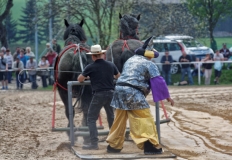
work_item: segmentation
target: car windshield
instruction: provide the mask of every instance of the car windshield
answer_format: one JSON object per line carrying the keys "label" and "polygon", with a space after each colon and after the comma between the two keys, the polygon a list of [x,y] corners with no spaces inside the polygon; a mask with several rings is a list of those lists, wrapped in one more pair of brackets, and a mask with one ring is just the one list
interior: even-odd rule
{"label": "car windshield", "polygon": [[183,39],[182,41],[188,49],[188,47],[201,47],[202,46],[197,40],[193,39]]}
{"label": "car windshield", "polygon": [[180,45],[179,47],[178,43],[170,43],[158,42],[160,43],[155,43],[153,44],[153,48],[157,50],[159,52],[165,52],[165,50],[173,51],[177,51],[181,50]]}

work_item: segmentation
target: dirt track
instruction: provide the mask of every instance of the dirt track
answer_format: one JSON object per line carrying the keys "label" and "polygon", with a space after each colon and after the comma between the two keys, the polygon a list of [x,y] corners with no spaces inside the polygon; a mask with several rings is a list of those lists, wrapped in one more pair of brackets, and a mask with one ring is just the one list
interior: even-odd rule
{"label": "dirt track", "polygon": [[[231,102],[232,96],[232,87],[227,86],[225,87],[176,87],[170,88],[170,92],[175,101],[175,106],[171,108],[166,101],[165,106],[172,121],[168,124],[161,124],[161,143],[180,158],[200,160],[201,159],[207,159],[232,160],[232,106]],[[74,159],[78,159],[69,151],[69,142],[66,133],[62,132],[51,132],[51,119],[53,96],[53,92],[47,91],[23,91],[9,90],[7,91],[0,91],[0,159]],[[64,127],[68,124],[64,114],[64,108],[62,103],[58,103],[56,113],[56,127]],[[75,120],[76,125],[79,125],[81,116],[76,115]],[[107,127],[104,111],[102,113],[103,121],[103,125]],[[154,105],[149,95],[147,98],[151,105]],[[162,120],[164,117],[162,109],[160,109]],[[154,106],[150,107],[154,112]],[[59,96],[57,101],[60,101]]]}

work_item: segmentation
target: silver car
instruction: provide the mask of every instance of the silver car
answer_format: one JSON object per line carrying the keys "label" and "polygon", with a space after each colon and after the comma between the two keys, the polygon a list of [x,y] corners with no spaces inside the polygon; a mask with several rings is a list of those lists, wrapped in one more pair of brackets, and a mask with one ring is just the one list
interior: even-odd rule
{"label": "silver car", "polygon": [[[183,50],[184,51],[192,57],[194,57],[194,54],[189,50],[187,48],[184,43],[178,41],[165,38],[161,37],[159,37],[153,40],[153,45],[154,49],[156,49],[159,53],[160,54],[158,58],[153,58],[152,61],[156,63],[160,63],[162,56],[166,55],[165,54],[165,50],[167,50],[169,51],[169,55],[171,55],[173,59],[173,62],[179,62],[179,59],[182,54]],[[171,74],[175,74],[179,72],[181,68],[181,65],[177,64],[172,64],[171,67]],[[160,64],[156,65],[159,67],[160,71],[162,71],[162,65],[158,65]]]}
{"label": "silver car", "polygon": [[206,54],[209,53],[210,53],[212,57],[214,53],[214,52],[211,48],[204,46],[192,37],[191,36],[183,35],[167,35],[163,37],[165,38],[178,41],[178,42],[182,42],[186,47],[186,48],[194,54],[196,58],[199,58],[200,60],[204,58],[205,58]]}

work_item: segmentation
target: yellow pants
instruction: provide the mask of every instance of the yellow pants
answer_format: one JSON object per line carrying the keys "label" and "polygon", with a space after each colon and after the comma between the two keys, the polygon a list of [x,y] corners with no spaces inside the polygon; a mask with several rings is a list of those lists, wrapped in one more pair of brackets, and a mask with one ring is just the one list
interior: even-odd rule
{"label": "yellow pants", "polygon": [[122,149],[125,137],[126,125],[127,120],[129,117],[130,131],[130,135],[133,140],[136,144],[139,149],[144,149],[144,142],[148,140],[155,146],[159,145],[158,139],[158,135],[156,130],[156,126],[155,126],[153,117],[150,111],[150,107],[146,109],[136,110],[124,110],[116,109],[115,114],[115,118],[113,124],[111,128],[108,136],[106,140],[112,148],[117,149]]}

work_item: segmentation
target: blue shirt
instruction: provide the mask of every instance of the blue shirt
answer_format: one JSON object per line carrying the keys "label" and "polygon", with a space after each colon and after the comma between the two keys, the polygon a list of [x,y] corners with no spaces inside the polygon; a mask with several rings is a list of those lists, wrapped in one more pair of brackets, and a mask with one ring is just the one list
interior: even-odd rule
{"label": "blue shirt", "polygon": [[16,56],[21,60],[19,61],[22,61],[24,65],[24,68],[26,68],[26,65],[28,59],[29,61],[29,57],[24,55],[23,57],[20,57],[20,55]]}

